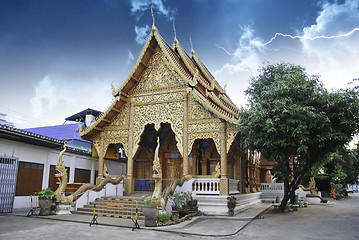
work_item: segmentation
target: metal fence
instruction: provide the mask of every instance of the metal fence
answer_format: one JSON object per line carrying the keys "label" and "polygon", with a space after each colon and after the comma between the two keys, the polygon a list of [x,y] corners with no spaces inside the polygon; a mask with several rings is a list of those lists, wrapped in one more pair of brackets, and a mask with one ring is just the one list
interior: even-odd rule
{"label": "metal fence", "polygon": [[7,213],[12,212],[13,208],[13,203],[15,194],[17,177],[18,167],[18,159],[13,157],[4,156],[0,156],[0,213]]}

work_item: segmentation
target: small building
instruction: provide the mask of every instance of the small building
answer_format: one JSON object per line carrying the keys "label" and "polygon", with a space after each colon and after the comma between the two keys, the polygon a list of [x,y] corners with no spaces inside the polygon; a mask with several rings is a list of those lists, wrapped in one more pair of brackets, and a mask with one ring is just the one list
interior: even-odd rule
{"label": "small building", "polygon": [[[97,158],[92,157],[92,143],[81,139],[78,133],[78,123],[47,127],[24,129],[25,130],[18,129],[8,124],[0,124],[0,212],[11,212],[13,208],[18,209],[30,207],[30,196],[34,193],[48,187],[55,191],[58,185],[55,176],[55,167],[57,163],[59,154],[62,149],[65,142],[67,143],[67,149],[62,158],[69,177],[69,183],[94,183],[98,168]],[[120,156],[113,156],[112,159],[106,159],[106,164],[112,169],[108,172],[115,171],[121,173],[126,173],[126,165]]]}

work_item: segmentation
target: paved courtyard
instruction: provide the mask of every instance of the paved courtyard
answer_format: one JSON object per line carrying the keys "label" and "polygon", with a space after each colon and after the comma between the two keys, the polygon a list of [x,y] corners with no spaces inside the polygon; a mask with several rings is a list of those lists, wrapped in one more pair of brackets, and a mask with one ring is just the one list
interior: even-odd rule
{"label": "paved courtyard", "polygon": [[[20,214],[8,214],[0,215],[0,239],[107,239],[214,239],[220,238],[225,239],[310,239],[359,239],[359,193],[354,193],[347,198],[339,201],[332,201],[326,205],[312,205],[307,208],[300,208],[298,212],[277,213],[273,208],[269,208],[260,218],[255,218],[252,222],[248,216],[256,216],[250,213],[256,210],[250,210],[240,216],[240,214],[232,218],[203,218],[195,219],[190,224],[186,224],[181,227],[178,226],[170,228],[143,229],[131,231],[131,228],[101,225],[89,227],[88,223],[82,222],[75,222],[54,220],[53,218],[27,218]],[[201,235],[190,235],[185,232],[196,232]],[[217,236],[211,233],[217,233]]]}

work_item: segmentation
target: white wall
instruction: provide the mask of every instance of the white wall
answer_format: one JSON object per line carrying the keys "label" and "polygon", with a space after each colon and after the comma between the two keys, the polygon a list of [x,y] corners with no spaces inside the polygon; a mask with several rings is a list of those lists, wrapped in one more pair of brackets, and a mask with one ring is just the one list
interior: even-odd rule
{"label": "white wall", "polygon": [[[13,141],[12,140],[0,139],[0,155],[4,155],[16,157],[20,161],[44,164],[42,184],[42,189],[47,188],[49,181],[49,177],[50,165],[56,165],[57,163],[60,150],[56,150],[48,148],[30,144]],[[70,167],[69,183],[74,183],[75,168],[91,170],[91,181],[93,184],[94,173],[98,168],[98,160],[89,156],[80,155],[75,153],[65,152],[62,159],[66,167]],[[106,164],[110,174],[126,174],[126,164],[121,162],[116,161],[106,160]],[[15,209],[24,208],[30,208],[30,196],[15,196],[13,208]]]}

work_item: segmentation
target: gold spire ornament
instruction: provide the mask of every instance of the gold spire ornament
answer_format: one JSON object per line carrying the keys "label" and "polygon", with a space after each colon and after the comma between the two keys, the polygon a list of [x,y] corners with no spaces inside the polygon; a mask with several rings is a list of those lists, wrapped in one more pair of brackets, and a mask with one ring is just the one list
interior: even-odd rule
{"label": "gold spire ornament", "polygon": [[193,50],[193,45],[191,37],[191,32],[189,36],[191,48],[191,52],[195,50]]}
{"label": "gold spire ornament", "polygon": [[175,21],[175,19],[173,22],[173,28],[175,36],[174,38],[176,42],[177,39],[176,36]]}
{"label": "gold spire ornament", "polygon": [[152,29],[153,28],[155,28],[155,20],[153,10],[153,5],[151,5],[151,13],[153,21]]}
{"label": "gold spire ornament", "polygon": [[112,95],[115,96],[116,94],[116,89],[114,85],[114,83],[112,80],[111,85],[112,91]]}

